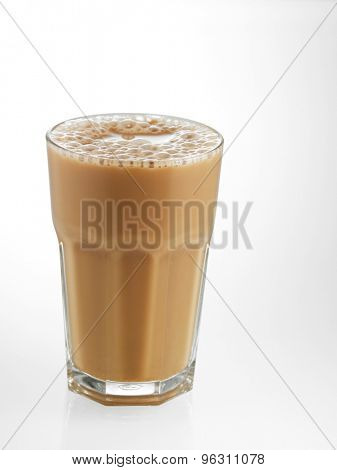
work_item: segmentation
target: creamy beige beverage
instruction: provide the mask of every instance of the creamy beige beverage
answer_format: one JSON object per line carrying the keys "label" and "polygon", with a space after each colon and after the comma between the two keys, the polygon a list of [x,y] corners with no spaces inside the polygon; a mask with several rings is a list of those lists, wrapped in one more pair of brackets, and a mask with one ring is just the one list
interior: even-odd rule
{"label": "creamy beige beverage", "polygon": [[[217,132],[202,124],[171,117],[131,114],[111,114],[71,120],[54,127],[47,135],[53,220],[61,248],[67,333],[69,387],[106,404],[159,403],[192,387],[199,314],[202,298],[203,270],[213,225],[213,213],[209,218],[205,228],[201,228],[196,217],[190,217],[188,226],[179,210],[176,215],[174,236],[168,213],[163,212],[156,222],[161,231],[161,245],[150,250],[140,244],[131,249],[120,249],[111,237],[121,237],[121,233],[104,229],[106,213],[103,214],[102,246],[83,249],[83,215],[81,201],[94,201],[106,208],[107,201],[131,200],[140,205],[144,200],[189,202],[200,201],[206,204],[216,200],[217,195],[222,145],[222,138]],[[187,236],[201,240],[198,248],[188,248],[184,242]],[[141,238],[140,230],[133,230],[130,237]],[[172,235],[175,243],[172,249]]]}

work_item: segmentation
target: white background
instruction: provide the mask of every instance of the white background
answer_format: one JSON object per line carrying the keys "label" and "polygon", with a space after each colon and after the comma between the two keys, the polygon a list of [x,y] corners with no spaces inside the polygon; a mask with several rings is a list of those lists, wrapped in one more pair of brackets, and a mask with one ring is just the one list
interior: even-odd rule
{"label": "white background", "polygon": [[[337,356],[336,223],[337,12],[336,8],[227,153],[223,161],[219,198],[226,201],[255,202],[246,225],[254,250],[228,248],[211,252],[207,275],[332,443],[337,447]],[[86,114],[110,112],[150,112],[177,115],[205,122],[220,131],[228,145],[333,5],[331,1],[232,1],[218,0],[40,1],[6,0],[4,4]],[[1,310],[0,356],[1,360],[0,443],[4,444],[62,367],[65,359],[58,250],[50,213],[48,177],[44,132],[57,122],[81,114],[78,109],[2,8],[0,8],[1,200]],[[330,449],[330,445],[212,288],[206,286],[194,391],[158,407],[107,408],[68,392],[64,372],[53,384],[9,444],[8,449],[205,449],[209,448]],[[214,233],[223,229],[227,222],[218,220]]]}

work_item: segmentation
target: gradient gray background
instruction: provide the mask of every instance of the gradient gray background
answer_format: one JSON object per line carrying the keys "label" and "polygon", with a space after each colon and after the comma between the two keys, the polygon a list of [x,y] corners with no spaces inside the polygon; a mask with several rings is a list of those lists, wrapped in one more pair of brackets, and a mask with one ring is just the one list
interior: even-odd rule
{"label": "gradient gray background", "polygon": [[[337,446],[337,413],[336,224],[337,7],[226,154],[223,163],[219,197],[226,201],[255,202],[246,224],[254,249],[211,251],[207,275],[329,439]],[[55,2],[6,0],[6,6],[86,114],[117,111],[156,112],[188,117],[212,125],[224,135],[225,146],[229,144],[334,4],[329,1],[249,1],[193,0],[102,2],[63,0]],[[1,362],[0,439],[5,442],[60,369],[65,361],[60,277],[57,242],[51,220],[44,132],[53,124],[81,113],[9,18],[0,7],[1,199],[1,327],[0,338]],[[107,408],[67,392],[65,373],[60,376],[7,447],[15,449],[71,448],[84,449],[208,448],[327,449],[331,446],[209,284],[206,286],[194,391],[160,407]],[[214,234],[231,226],[218,219]]]}

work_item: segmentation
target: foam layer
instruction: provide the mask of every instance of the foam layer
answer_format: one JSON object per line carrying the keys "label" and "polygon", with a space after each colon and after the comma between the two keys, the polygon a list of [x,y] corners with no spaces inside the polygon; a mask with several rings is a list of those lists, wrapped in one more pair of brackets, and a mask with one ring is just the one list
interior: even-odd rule
{"label": "foam layer", "polygon": [[56,126],[48,133],[48,140],[62,149],[66,155],[85,161],[104,165],[137,166],[175,166],[194,162],[212,156],[214,152],[222,143],[222,136],[214,130],[202,124],[177,118],[153,115],[131,114],[92,115],[88,118],[80,118],[67,121]]}

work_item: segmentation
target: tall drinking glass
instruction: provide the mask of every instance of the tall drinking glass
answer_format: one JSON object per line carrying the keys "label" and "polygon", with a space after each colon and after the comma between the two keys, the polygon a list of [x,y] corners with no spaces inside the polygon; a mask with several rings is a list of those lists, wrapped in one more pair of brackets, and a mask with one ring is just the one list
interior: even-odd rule
{"label": "tall drinking glass", "polygon": [[68,382],[70,389],[106,405],[159,404],[192,388],[196,356],[198,332],[208,248],[213,228],[223,144],[222,135],[205,125],[175,117],[139,114],[108,114],[73,119],[57,125],[47,133],[47,143],[53,220],[60,248],[67,358]]}

